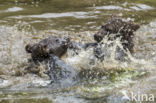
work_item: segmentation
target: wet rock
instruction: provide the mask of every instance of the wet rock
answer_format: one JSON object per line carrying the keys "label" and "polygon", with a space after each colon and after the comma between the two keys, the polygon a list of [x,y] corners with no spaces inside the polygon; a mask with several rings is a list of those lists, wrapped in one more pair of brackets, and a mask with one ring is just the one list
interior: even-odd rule
{"label": "wet rock", "polygon": [[[102,26],[100,30],[94,35],[94,39],[98,42],[101,42],[104,37],[108,36],[109,41],[110,40],[113,40],[117,38],[121,38],[121,40],[120,40],[122,44],[124,49],[127,50],[127,49],[131,52],[133,52],[133,47],[134,45],[133,40],[134,36],[134,32],[138,30],[141,27],[137,24],[136,24],[133,22],[132,21],[126,22],[121,19],[117,18],[112,18],[109,22],[103,25]],[[113,35],[113,36],[111,35],[112,33]]]}

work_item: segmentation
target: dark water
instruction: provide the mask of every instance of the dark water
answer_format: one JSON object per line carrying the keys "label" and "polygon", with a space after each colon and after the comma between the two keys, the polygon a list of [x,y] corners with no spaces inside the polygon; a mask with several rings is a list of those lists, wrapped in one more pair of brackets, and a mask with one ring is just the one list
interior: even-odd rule
{"label": "dark water", "polygon": [[[156,97],[156,41],[156,0],[92,0],[0,0],[0,71],[0,103],[134,103],[123,98],[127,95],[130,96],[130,92],[152,94]],[[111,78],[103,77],[96,79],[92,79],[71,87],[65,88],[47,87],[50,82],[42,73],[42,70],[44,73],[44,66],[37,67],[41,72],[37,75],[32,73],[28,73],[24,75],[17,76],[16,72],[21,73],[23,69],[28,65],[26,60],[31,56],[25,53],[24,46],[30,42],[34,43],[50,35],[59,35],[57,36],[69,35],[74,40],[78,42],[88,42],[93,41],[93,34],[99,29],[101,25],[108,21],[112,15],[117,15],[126,20],[132,20],[141,25],[141,28],[136,32],[134,57],[130,56],[131,62],[119,63],[111,58],[101,63],[98,62],[94,67],[87,65],[92,54],[91,50],[81,52],[80,55],[74,57],[70,57],[70,51],[68,57],[63,58],[64,61],[78,69],[85,68],[90,69],[95,68],[95,73],[116,71],[119,68],[123,68],[129,72],[113,73],[111,74]],[[105,69],[104,71],[100,69],[99,68]],[[113,48],[109,49],[113,51]],[[156,101],[150,103],[155,103]],[[145,103],[149,102],[141,102]]]}
{"label": "dark water", "polygon": [[155,9],[156,5],[156,1],[154,0],[137,0],[133,1],[129,0],[97,0],[14,0],[1,0],[0,7],[0,24],[14,25],[19,23],[19,21],[24,22],[25,22],[31,25],[36,29],[41,30],[50,29],[65,30],[76,31],[80,31],[97,30],[97,27],[104,23],[109,19],[112,14],[117,14],[121,16],[126,19],[130,18],[136,22],[143,24],[146,24],[155,19],[156,14]]}

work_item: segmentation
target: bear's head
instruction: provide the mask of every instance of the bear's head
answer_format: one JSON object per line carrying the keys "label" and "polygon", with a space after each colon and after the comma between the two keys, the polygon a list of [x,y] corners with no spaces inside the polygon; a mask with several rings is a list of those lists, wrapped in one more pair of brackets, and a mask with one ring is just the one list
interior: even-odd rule
{"label": "bear's head", "polygon": [[70,42],[70,39],[67,37],[59,38],[55,36],[50,36],[52,37],[49,37],[43,40],[38,43],[31,45],[33,44],[30,44],[26,45],[25,50],[28,52],[26,53],[31,53],[32,59],[35,61],[41,61],[45,59],[49,58],[49,57],[51,53],[59,57],[60,57],[64,54],[66,53],[68,46]]}
{"label": "bear's head", "polygon": [[[134,35],[133,31],[134,32],[136,31],[141,27],[137,24],[134,24],[136,23],[129,21],[131,22],[126,22],[121,19],[115,18],[112,19],[107,23],[101,26],[101,28],[94,36],[94,40],[97,40],[95,41],[100,42],[105,36],[109,36],[111,34],[115,34],[114,37],[121,36],[129,36],[129,37]],[[118,32],[119,35],[115,36]]]}

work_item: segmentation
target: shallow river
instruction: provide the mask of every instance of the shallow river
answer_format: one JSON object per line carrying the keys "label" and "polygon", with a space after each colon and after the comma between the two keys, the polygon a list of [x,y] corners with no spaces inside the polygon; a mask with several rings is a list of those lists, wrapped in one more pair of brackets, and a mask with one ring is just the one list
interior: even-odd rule
{"label": "shallow river", "polygon": [[[138,103],[156,103],[156,0],[134,0],[136,1],[128,0],[0,0],[0,72],[0,103],[135,103],[136,101],[131,99],[132,94],[137,95],[136,100],[139,100]],[[38,73],[34,73],[34,70],[26,71],[24,70],[29,65],[27,61],[30,56],[26,53],[24,48],[27,43],[35,43],[50,35],[56,35],[60,37],[67,35],[73,40],[77,42],[89,42],[93,41],[93,35],[99,30],[100,26],[108,21],[112,15],[117,15],[126,20],[131,20],[141,25],[140,29],[137,31],[134,40],[135,42],[134,55],[128,54],[128,61],[120,62],[113,59],[113,48],[110,48],[111,56],[102,62],[96,61],[95,66],[89,65],[89,61],[92,57],[92,49],[80,52],[80,54],[74,57],[70,56],[71,51],[68,51],[68,55],[62,58],[66,63],[74,67],[79,71],[83,69],[88,72],[82,75],[85,79],[75,85],[65,87],[56,85],[49,85],[50,81],[47,75],[44,74],[46,66],[42,64],[38,67],[32,67],[32,69],[37,69]],[[148,99],[146,102],[146,98],[141,99],[142,94],[147,95],[147,97],[153,96],[155,98],[152,102]]]}

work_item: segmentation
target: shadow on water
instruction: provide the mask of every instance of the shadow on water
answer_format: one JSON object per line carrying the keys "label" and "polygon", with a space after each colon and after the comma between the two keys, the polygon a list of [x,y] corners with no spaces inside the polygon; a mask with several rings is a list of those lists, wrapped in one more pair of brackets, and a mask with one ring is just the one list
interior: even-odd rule
{"label": "shadow on water", "polygon": [[[156,97],[156,78],[155,74],[156,62],[156,24],[156,0],[136,0],[134,1],[128,0],[61,0],[0,0],[0,58],[0,103],[133,103],[122,97],[125,97],[125,91],[129,95],[130,91],[143,93],[154,94]],[[64,61],[78,69],[87,68],[81,76],[85,78],[82,83],[66,88],[46,87],[50,83],[49,78],[44,76],[42,72],[45,72],[42,65],[37,68],[41,72],[37,75],[32,73],[22,74],[24,70],[23,69],[28,65],[27,60],[30,56],[25,53],[24,46],[31,42],[37,42],[49,35],[57,35],[60,37],[66,35],[70,36],[72,40],[79,42],[89,42],[93,41],[93,35],[99,28],[105,22],[113,15],[117,14],[117,15],[124,19],[134,21],[142,25],[140,29],[136,32],[134,57],[128,57],[134,62],[122,63],[110,60],[109,59],[105,62],[101,63],[97,62],[94,66],[87,65],[90,58],[92,58],[92,50],[85,51],[81,51],[78,56],[62,58]],[[106,69],[106,71],[101,70],[101,67]],[[110,76],[100,76],[105,74]],[[97,76],[97,79],[91,76]],[[115,72],[111,71],[115,69]],[[124,70],[119,71],[124,68]],[[69,55],[70,51],[68,51]]]}

